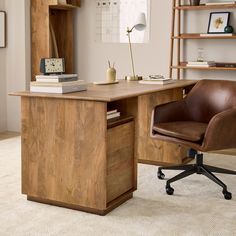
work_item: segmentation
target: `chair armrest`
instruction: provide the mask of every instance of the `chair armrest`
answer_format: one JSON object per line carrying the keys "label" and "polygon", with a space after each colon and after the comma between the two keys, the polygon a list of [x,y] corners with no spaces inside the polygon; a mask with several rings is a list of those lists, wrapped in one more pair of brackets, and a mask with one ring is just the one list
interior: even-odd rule
{"label": "chair armrest", "polygon": [[226,149],[232,148],[236,148],[236,108],[234,108],[222,112],[215,115],[210,121],[207,128],[204,139],[203,144],[203,149],[207,151],[221,150]]}
{"label": "chair armrest", "polygon": [[159,105],[154,108],[154,124],[159,123],[165,122],[180,121],[184,121],[189,119],[187,107],[185,100],[180,100],[182,101],[177,101]]}

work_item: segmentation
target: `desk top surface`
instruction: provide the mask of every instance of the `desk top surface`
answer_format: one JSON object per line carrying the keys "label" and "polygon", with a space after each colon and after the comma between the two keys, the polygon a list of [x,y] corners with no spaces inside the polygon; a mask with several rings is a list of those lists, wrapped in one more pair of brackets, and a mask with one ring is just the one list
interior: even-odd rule
{"label": "desk top surface", "polygon": [[87,91],[64,94],[39,93],[32,93],[28,91],[22,92],[18,92],[10,93],[10,95],[28,97],[38,97],[53,98],[70,99],[83,100],[96,101],[109,102],[127,98],[134,97],[155,92],[171,89],[185,87],[193,85],[198,81],[188,80],[177,80],[173,83],[164,85],[155,85],[141,84],[136,81],[130,81],[120,80],[119,84],[107,85],[97,85],[89,84]]}

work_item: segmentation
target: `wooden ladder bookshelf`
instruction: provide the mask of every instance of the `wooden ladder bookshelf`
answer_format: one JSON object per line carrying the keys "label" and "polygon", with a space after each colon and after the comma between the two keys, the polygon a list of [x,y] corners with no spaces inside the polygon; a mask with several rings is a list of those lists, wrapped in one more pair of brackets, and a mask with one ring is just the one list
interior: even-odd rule
{"label": "wooden ladder bookshelf", "polygon": [[[208,71],[215,70],[232,71],[236,71],[236,67],[236,63],[227,63],[232,65],[228,66],[223,66],[201,67],[191,67],[187,66],[187,62],[181,61],[181,53],[182,49],[181,45],[181,41],[190,39],[197,40],[202,39],[200,40],[221,39],[236,39],[236,35],[230,36],[221,36],[223,35],[217,36],[218,35],[210,36],[203,36],[199,33],[191,34],[186,33],[182,33],[182,21],[183,17],[181,13],[184,11],[192,11],[222,9],[229,9],[236,8],[236,4],[208,5],[201,5],[197,6],[183,5],[183,0],[172,0],[172,18],[171,39],[170,62],[169,73],[169,77],[172,78],[173,76],[173,70],[177,70],[177,79],[180,79],[180,74],[181,70],[191,69]],[[176,40],[177,42],[177,59],[175,53]],[[223,62],[216,63],[220,65],[225,63]],[[175,57],[176,61],[174,62]],[[232,64],[235,64],[233,67]]]}

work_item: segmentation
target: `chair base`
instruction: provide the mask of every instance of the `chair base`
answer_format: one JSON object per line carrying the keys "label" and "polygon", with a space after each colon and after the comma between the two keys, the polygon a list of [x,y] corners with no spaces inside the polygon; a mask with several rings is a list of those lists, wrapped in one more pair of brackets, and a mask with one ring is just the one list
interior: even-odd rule
{"label": "chair base", "polygon": [[166,192],[168,195],[172,195],[174,193],[174,189],[170,186],[170,184],[178,180],[182,179],[195,173],[204,175],[217,184],[223,188],[222,192],[225,198],[225,199],[229,200],[233,197],[231,193],[227,191],[227,186],[211,172],[220,173],[228,174],[235,175],[236,175],[236,171],[229,170],[221,168],[211,166],[203,164],[203,154],[197,154],[196,157],[196,164],[183,165],[173,166],[164,167],[160,167],[159,166],[157,175],[159,179],[164,179],[165,177],[164,172],[163,174],[162,170],[184,170],[184,171],[172,178],[168,180],[167,179],[166,188]]}

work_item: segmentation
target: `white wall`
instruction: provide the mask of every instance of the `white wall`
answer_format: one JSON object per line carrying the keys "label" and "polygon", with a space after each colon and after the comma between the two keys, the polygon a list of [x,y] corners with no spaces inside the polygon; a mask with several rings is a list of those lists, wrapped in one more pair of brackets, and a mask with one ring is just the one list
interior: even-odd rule
{"label": "white wall", "polygon": [[[6,129],[7,122],[6,111],[6,49],[4,48],[0,48],[0,131],[2,131]],[[5,5],[4,0],[0,0],[0,10],[5,10]]]}
{"label": "white wall", "polygon": [[0,128],[1,131],[7,130],[10,131],[20,131],[20,98],[16,97],[8,96],[8,93],[16,91],[25,90],[26,86],[26,81],[29,81],[30,71],[30,37],[29,32],[30,28],[29,7],[30,0],[6,0],[5,3],[5,10],[7,13],[7,47],[3,56],[4,64],[5,62],[4,69],[5,69],[3,81],[1,85],[4,84],[1,87],[3,91],[3,99],[1,99],[0,104],[5,110],[1,110],[1,115],[0,122],[2,125]]}
{"label": "white wall", "polygon": [[[123,79],[125,75],[129,75],[132,74],[129,50],[127,44],[119,44],[115,43],[111,44],[105,43],[95,42],[95,14],[94,7],[95,1],[87,0],[83,0],[81,8],[77,11],[76,24],[76,28],[77,32],[76,37],[77,68],[80,78],[90,81],[101,80],[99,81],[105,80],[105,72],[107,68],[107,60],[109,59],[116,62],[116,67],[119,79]],[[133,50],[135,63],[136,73],[141,75],[145,74],[158,73],[168,75],[169,51],[170,42],[169,38],[170,34],[171,18],[171,0],[152,0],[151,9],[151,25],[150,42],[147,44],[133,44]]]}
{"label": "white wall", "polygon": [[[76,42],[77,46],[76,50],[77,58],[76,63],[78,72],[81,78],[89,81],[104,80],[107,66],[107,60],[116,61],[116,67],[119,79],[123,79],[126,74],[131,74],[131,68],[128,48],[128,44],[111,44],[95,42],[95,14],[94,7],[95,1],[87,0],[82,0],[82,7],[77,11],[76,20]],[[151,0],[151,29],[150,42],[147,44],[133,45],[136,73],[141,75],[158,74],[168,75],[171,20],[171,12],[172,0]],[[195,60],[197,56],[197,48],[201,47],[205,48],[206,60],[228,61],[235,62],[235,40],[188,40],[186,44],[187,52],[184,59]],[[206,32],[210,11],[194,11],[188,14],[187,19],[183,22],[187,32]],[[229,79],[234,79],[236,76],[236,72],[209,72],[189,71],[185,74],[185,78],[192,79],[208,78]],[[236,15],[230,21],[234,23]],[[230,10],[230,12],[236,13],[236,10]],[[233,24],[235,29],[236,31],[236,25]]]}
{"label": "white wall", "polygon": [[[26,17],[30,15],[26,11],[29,1],[21,0],[7,0],[5,4],[8,12],[8,39],[7,60],[7,64],[6,68],[7,72],[7,93],[15,91],[20,91],[25,90],[27,78],[29,78],[29,70],[30,64],[27,66],[26,62],[30,46],[30,42],[28,42],[28,30],[30,30],[25,27],[29,27],[29,17],[26,21]],[[7,130],[20,131],[20,101],[19,97],[7,96]],[[28,43],[26,46],[26,40]]]}

